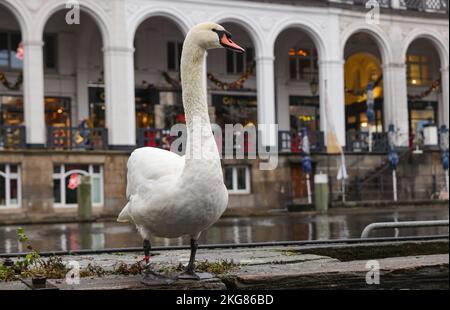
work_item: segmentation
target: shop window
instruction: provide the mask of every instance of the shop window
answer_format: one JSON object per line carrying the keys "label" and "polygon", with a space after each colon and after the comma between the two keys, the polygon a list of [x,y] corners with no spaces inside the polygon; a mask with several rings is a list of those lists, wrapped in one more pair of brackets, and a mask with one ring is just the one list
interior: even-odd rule
{"label": "shop window", "polygon": [[250,168],[247,166],[225,166],[224,177],[225,184],[230,194],[250,194],[251,192]]}
{"label": "shop window", "polygon": [[9,164],[0,164],[0,209],[5,208],[16,208],[20,207],[21,203],[21,188],[20,167],[19,165]]}
{"label": "shop window", "polygon": [[429,74],[429,70],[430,64],[428,56],[418,55],[407,55],[407,76],[409,85],[418,86],[428,85],[432,81]]}
{"label": "shop window", "polygon": [[57,68],[57,35],[55,34],[45,34],[44,37],[44,50],[43,48],[44,56],[44,65],[46,69],[51,70],[56,70]]}
{"label": "shop window", "polygon": [[181,56],[183,44],[182,43],[174,42],[168,42],[167,45],[167,66],[168,70],[173,71],[179,71],[180,67],[181,60]]}
{"label": "shop window", "polygon": [[240,124],[245,127],[257,124],[257,98],[254,96],[244,96],[222,95],[212,95],[212,102],[215,109],[216,119],[216,123],[223,128],[227,124]]}
{"label": "shop window", "polygon": [[103,206],[103,190],[104,186],[103,173],[103,166],[91,164],[63,164],[54,166],[53,183],[53,190],[54,202],[56,207],[74,207],[78,205],[77,196],[77,188],[72,188],[73,183],[79,184],[81,176],[89,176],[91,179],[91,194],[93,206]]}
{"label": "shop window", "polygon": [[303,128],[308,128],[308,133],[313,134],[316,132],[320,131],[320,112],[319,97],[314,97],[290,96],[289,98],[290,126],[291,130],[299,132]]}
{"label": "shop window", "polygon": [[21,42],[21,33],[12,32],[0,31],[0,68],[15,69],[20,70],[23,66],[23,62],[18,57],[17,50]]}
{"label": "shop window", "polygon": [[289,59],[289,74],[291,80],[295,80],[310,81],[314,79],[318,80],[318,60],[317,53],[315,49],[290,48],[288,53]]}
{"label": "shop window", "polygon": [[[70,98],[45,97],[45,118],[47,126],[62,127],[70,127],[71,112],[70,105]],[[0,96],[0,126],[14,126],[23,125],[24,121],[23,96]]]}
{"label": "shop window", "polygon": [[254,49],[250,47],[245,48],[246,53],[237,53],[230,50],[226,50],[226,65],[228,74],[241,74],[243,73],[252,66],[255,57],[254,53]]}
{"label": "shop window", "polygon": [[89,93],[89,116],[94,128],[105,128],[106,126],[105,111],[106,113],[105,96],[105,92],[104,87],[89,87],[88,91]]}

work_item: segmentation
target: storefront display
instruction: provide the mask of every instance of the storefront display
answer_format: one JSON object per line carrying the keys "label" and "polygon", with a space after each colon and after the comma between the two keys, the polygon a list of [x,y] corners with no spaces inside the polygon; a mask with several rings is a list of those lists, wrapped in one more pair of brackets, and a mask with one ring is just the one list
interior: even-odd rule
{"label": "storefront display", "polygon": [[290,125],[291,130],[298,132],[303,128],[307,128],[308,133],[314,134],[316,132],[320,131],[320,112],[319,97],[313,97],[290,96],[289,99]]}
{"label": "storefront display", "polygon": [[[45,100],[45,116],[46,126],[59,127],[71,127],[71,117],[70,98],[46,97]],[[24,104],[22,96],[8,96],[0,95],[0,126],[19,126],[24,125]]]}
{"label": "storefront display", "polygon": [[240,95],[212,95],[212,102],[215,108],[216,118],[216,123],[223,128],[224,128],[226,124],[240,124],[243,126],[256,125],[258,124],[257,115],[257,100],[256,96],[248,95],[250,96]]}

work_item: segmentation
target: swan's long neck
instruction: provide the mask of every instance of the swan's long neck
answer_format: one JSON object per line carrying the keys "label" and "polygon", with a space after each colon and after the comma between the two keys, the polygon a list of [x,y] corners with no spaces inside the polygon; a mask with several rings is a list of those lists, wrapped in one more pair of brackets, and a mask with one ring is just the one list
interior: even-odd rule
{"label": "swan's long neck", "polygon": [[187,38],[184,44],[181,62],[181,74],[183,97],[183,103],[186,117],[187,131],[187,141],[186,152],[190,152],[186,160],[186,166],[193,165],[194,163],[199,164],[198,155],[201,155],[203,159],[218,161],[220,166],[220,158],[212,131],[210,121],[206,97],[205,64],[206,51],[193,43]]}

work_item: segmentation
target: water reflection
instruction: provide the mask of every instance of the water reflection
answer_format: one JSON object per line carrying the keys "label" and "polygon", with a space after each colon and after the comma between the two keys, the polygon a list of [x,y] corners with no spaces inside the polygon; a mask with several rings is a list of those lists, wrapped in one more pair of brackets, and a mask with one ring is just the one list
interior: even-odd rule
{"label": "water reflection", "polygon": [[[204,244],[231,243],[243,243],[277,241],[316,240],[358,238],[365,226],[373,222],[392,221],[429,220],[448,219],[448,207],[443,205],[438,207],[430,207],[376,210],[372,209],[351,209],[343,213],[328,215],[296,214],[291,213],[283,215],[258,217],[224,218],[202,235],[200,242]],[[36,225],[23,226],[33,246],[42,251],[116,248],[141,246],[142,242],[133,226],[114,222],[100,222],[98,223],[79,223]],[[448,234],[448,227],[425,227],[396,230],[392,229],[374,231],[371,236],[390,237],[395,235],[408,236]],[[17,241],[16,232],[18,226],[0,226],[0,253],[9,253],[20,252],[24,250],[23,245]],[[153,238],[152,245],[163,246],[189,245],[188,237],[175,239]]]}

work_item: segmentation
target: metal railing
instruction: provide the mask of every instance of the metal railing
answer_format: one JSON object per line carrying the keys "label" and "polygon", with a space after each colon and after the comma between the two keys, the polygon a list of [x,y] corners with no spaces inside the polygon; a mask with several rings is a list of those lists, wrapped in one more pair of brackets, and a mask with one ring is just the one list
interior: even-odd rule
{"label": "metal railing", "polygon": [[176,137],[170,135],[170,130],[162,129],[140,128],[137,135],[138,137],[138,147],[152,147],[170,150],[171,145],[173,141]]}
{"label": "metal railing", "polygon": [[26,130],[24,126],[0,126],[0,149],[18,149],[26,147]]}
{"label": "metal railing", "polygon": [[[381,8],[387,8],[405,10],[424,12],[433,13],[448,13],[448,0],[400,0],[396,1],[390,0],[376,0]],[[352,0],[353,4],[356,5],[365,6],[368,0]],[[348,1],[341,1],[341,3],[346,4],[352,3]],[[329,3],[336,3],[336,0],[332,0],[334,1],[329,1]]]}
{"label": "metal railing", "polygon": [[435,220],[433,221],[417,221],[395,222],[388,222],[372,223],[365,227],[361,235],[361,239],[365,239],[368,238],[371,231],[377,229],[394,228],[417,227],[432,227],[449,226],[449,220]]}
{"label": "metal railing", "polygon": [[[362,132],[349,131],[347,134],[347,141],[346,151],[349,152],[370,152],[368,151],[375,152],[384,153],[388,152],[388,137],[387,133],[372,133],[372,141],[370,141],[368,132]],[[369,143],[372,143],[372,146],[370,147]]]}
{"label": "metal railing", "polygon": [[443,13],[448,12],[448,0],[400,0],[400,8],[408,10],[411,10],[427,12],[434,12]]}
{"label": "metal railing", "polygon": [[108,148],[108,130],[105,128],[89,128],[67,127],[48,127],[47,143],[47,147],[51,149],[64,149],[73,150],[77,149],[84,150],[103,150]]}
{"label": "metal railing", "polygon": [[[303,138],[301,132],[293,131],[279,131],[279,136],[278,141],[279,147],[279,151],[283,153],[303,153],[302,147],[303,143]],[[325,137],[323,132],[310,132],[308,136],[310,147],[310,153],[325,152]]]}

